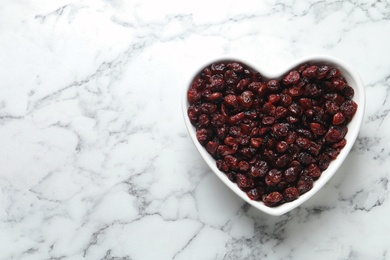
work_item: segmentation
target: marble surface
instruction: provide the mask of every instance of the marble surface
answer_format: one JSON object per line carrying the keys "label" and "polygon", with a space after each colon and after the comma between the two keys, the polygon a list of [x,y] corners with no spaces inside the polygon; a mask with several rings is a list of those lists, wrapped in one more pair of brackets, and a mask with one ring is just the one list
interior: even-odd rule
{"label": "marble surface", "polygon": [[[390,0],[366,1],[286,1],[126,1],[116,0],[94,1],[75,0],[15,1],[5,0],[0,2],[0,259],[309,259],[390,259],[388,235],[390,231],[388,194],[390,170],[390,116]],[[358,138],[350,155],[336,174],[322,190],[300,207],[281,217],[268,216],[249,206],[230,191],[217,179],[198,154],[185,129],[180,107],[181,91],[201,64],[220,56],[234,55],[276,71],[294,59],[315,53],[329,54],[343,59],[358,71],[366,85],[367,97],[366,115]]]}

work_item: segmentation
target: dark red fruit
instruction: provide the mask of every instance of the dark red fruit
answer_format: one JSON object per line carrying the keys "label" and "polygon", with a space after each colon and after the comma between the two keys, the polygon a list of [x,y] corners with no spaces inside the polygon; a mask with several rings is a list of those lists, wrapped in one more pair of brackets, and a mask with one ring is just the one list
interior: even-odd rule
{"label": "dark red fruit", "polygon": [[299,197],[299,192],[297,188],[293,187],[288,187],[290,188],[285,189],[283,193],[283,197],[286,202],[289,202],[295,200]]}
{"label": "dark red fruit", "polygon": [[283,79],[283,83],[286,85],[292,85],[298,83],[299,79],[300,79],[300,75],[298,71],[292,70],[294,71],[289,72]]}
{"label": "dark red fruit", "polygon": [[281,203],[281,202],[283,198],[282,194],[279,192],[273,192],[267,195],[268,196],[263,197],[263,203],[267,206],[271,207],[276,206]]}

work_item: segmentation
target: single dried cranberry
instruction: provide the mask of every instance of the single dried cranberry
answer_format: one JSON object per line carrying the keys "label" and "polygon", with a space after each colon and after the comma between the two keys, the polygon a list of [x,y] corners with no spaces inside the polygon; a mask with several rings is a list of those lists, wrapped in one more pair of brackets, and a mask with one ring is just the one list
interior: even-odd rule
{"label": "single dried cranberry", "polygon": [[229,124],[234,125],[235,125],[241,122],[245,117],[245,113],[244,112],[240,112],[242,113],[239,113],[235,115],[230,117],[228,121],[229,121]]}
{"label": "single dried cranberry", "polygon": [[212,93],[208,98],[207,101],[213,102],[214,103],[218,103],[222,100],[223,96],[222,93],[218,92],[214,92],[216,93]]}
{"label": "single dried cranberry", "polygon": [[343,139],[347,132],[347,128],[344,126],[331,126],[325,136],[325,140],[329,143],[334,143],[339,141]]}
{"label": "single dried cranberry", "polygon": [[232,70],[227,70],[224,74],[224,78],[226,83],[230,85],[232,85],[237,84],[238,80],[239,80],[238,75]]}
{"label": "single dried cranberry", "polygon": [[196,136],[198,140],[201,144],[204,144],[209,140],[210,136],[209,131],[207,129],[203,128],[196,130]]}
{"label": "single dried cranberry", "polygon": [[274,92],[278,91],[279,90],[279,86],[280,86],[278,81],[276,80],[271,80],[267,82],[267,87],[269,91]]}
{"label": "single dried cranberry", "polygon": [[286,85],[292,85],[298,83],[299,79],[300,79],[300,75],[298,71],[292,70],[294,71],[289,72],[283,79],[283,83]]}
{"label": "single dried cranberry", "polygon": [[230,155],[228,155],[224,157],[224,160],[230,169],[235,170],[239,169],[238,168],[238,160],[237,158]]}
{"label": "single dried cranberry", "polygon": [[196,89],[192,88],[190,88],[187,92],[187,97],[190,104],[193,104],[198,102],[199,100],[200,102],[201,95]]}
{"label": "single dried cranberry", "polygon": [[330,68],[326,65],[322,65],[320,66],[319,67],[317,73],[317,79],[321,79],[327,76],[327,74]]}
{"label": "single dried cranberry", "polygon": [[227,172],[229,171],[229,167],[227,165],[225,161],[221,160],[217,160],[216,163],[217,168],[221,171],[223,172]]}
{"label": "single dried cranberry", "polygon": [[293,114],[291,115],[300,116],[302,113],[302,108],[296,103],[292,103],[288,108],[288,110]]}
{"label": "single dried cranberry", "polygon": [[211,121],[211,125],[216,128],[221,127],[225,124],[225,120],[226,121],[224,116],[220,114],[213,114]]}
{"label": "single dried cranberry", "polygon": [[326,152],[326,154],[328,154],[330,156],[331,160],[334,159],[332,160],[336,159],[340,152],[340,149],[336,149],[328,148]]}
{"label": "single dried cranberry", "polygon": [[305,69],[302,73],[302,75],[306,78],[313,78],[317,76],[318,71],[318,67],[314,65],[311,66]]}
{"label": "single dried cranberry", "polygon": [[286,119],[288,123],[293,124],[297,123],[298,121],[299,123],[299,117],[295,116],[288,116]]}
{"label": "single dried cranberry", "polygon": [[339,112],[335,114],[334,114],[332,122],[333,125],[338,125],[342,124],[345,120],[345,119],[344,115],[340,112]]}
{"label": "single dried cranberry", "polygon": [[317,123],[310,123],[310,128],[312,132],[316,135],[324,135],[326,132],[326,130],[321,124]]}
{"label": "single dried cranberry", "polygon": [[312,99],[306,98],[300,98],[299,101],[300,106],[305,109],[309,109],[313,107],[313,103]]}
{"label": "single dried cranberry", "polygon": [[285,201],[289,202],[295,200],[299,197],[299,192],[297,188],[293,187],[288,187],[290,188],[285,189],[283,193],[283,197]]}
{"label": "single dried cranberry", "polygon": [[288,92],[290,96],[294,97],[298,97],[302,95],[304,93],[304,89],[300,87],[293,87],[289,88]]}
{"label": "single dried cranberry", "polygon": [[240,171],[243,172],[247,172],[250,168],[251,167],[247,161],[240,161],[238,165]]}
{"label": "single dried cranberry", "polygon": [[257,93],[260,87],[261,83],[259,82],[253,82],[249,84],[247,88],[249,88],[247,89],[253,92],[253,93]]}
{"label": "single dried cranberry", "polygon": [[279,153],[283,153],[287,150],[288,146],[287,142],[283,141],[281,141],[277,143],[276,148],[277,152]]}
{"label": "single dried cranberry", "polygon": [[283,123],[277,123],[272,126],[272,130],[273,132],[276,136],[283,137],[287,136],[289,129],[287,124]]}
{"label": "single dried cranberry", "polygon": [[329,156],[330,155],[322,154],[317,157],[317,163],[320,169],[323,171],[327,169],[329,165],[331,160]]}
{"label": "single dried cranberry", "polygon": [[222,75],[213,75],[211,78],[210,86],[213,91],[223,91],[225,87],[225,82]]}
{"label": "single dried cranberry", "polygon": [[228,155],[234,154],[235,153],[234,149],[231,148],[225,145],[219,145],[217,148],[216,155],[219,157],[224,157]]}
{"label": "single dried cranberry", "polygon": [[345,98],[350,99],[352,99],[354,95],[354,89],[352,87],[348,86],[346,86],[343,91],[343,93],[345,97]]}
{"label": "single dried cranberry", "polygon": [[311,164],[307,167],[308,175],[314,179],[318,179],[321,175],[321,171],[319,167],[315,164]]}
{"label": "single dried cranberry", "polygon": [[228,134],[229,128],[225,125],[222,126],[218,128],[217,129],[217,138],[221,140],[223,140],[226,136]]}
{"label": "single dried cranberry", "polygon": [[293,144],[298,136],[296,132],[294,132],[290,131],[290,133],[289,131],[285,138],[285,142],[288,144]]}
{"label": "single dried cranberry", "polygon": [[299,175],[299,169],[296,167],[289,167],[284,171],[283,176],[284,180],[288,181],[286,182],[291,182],[291,183],[296,181]]}
{"label": "single dried cranberry", "polygon": [[201,114],[199,117],[199,127],[204,128],[208,127],[210,123],[210,121],[209,116],[205,114]]}
{"label": "single dried cranberry", "polygon": [[240,73],[244,71],[244,69],[243,65],[237,62],[232,62],[227,64],[227,68],[230,68],[228,69],[235,71],[233,72],[238,72]]}
{"label": "single dried cranberry", "polygon": [[226,104],[228,106],[232,107],[236,107],[238,103],[238,101],[237,96],[231,94],[226,96],[225,96],[224,100],[224,104]]}
{"label": "single dried cranberry", "polygon": [[278,119],[285,117],[288,113],[288,111],[285,107],[281,106],[278,106],[275,111],[275,118]]}
{"label": "single dried cranberry", "polygon": [[335,77],[333,78],[332,79],[332,83],[335,88],[335,89],[340,91],[344,89],[346,85],[346,83],[345,79],[339,77]]}
{"label": "single dried cranberry", "polygon": [[287,107],[291,105],[293,100],[292,101],[292,97],[290,95],[286,94],[281,94],[280,97],[280,104],[285,107]]}
{"label": "single dried cranberry", "polygon": [[330,69],[327,75],[328,80],[329,79],[334,77],[338,77],[340,75],[340,71],[336,68],[331,68],[333,69]]}
{"label": "single dried cranberry", "polygon": [[298,161],[303,164],[307,164],[305,165],[311,164],[315,162],[315,160],[310,154],[305,152],[301,152],[298,156]]}
{"label": "single dried cranberry", "polygon": [[268,96],[268,102],[269,102],[275,105],[276,104],[277,104],[280,99],[280,95],[278,94],[272,94]]}
{"label": "single dried cranberry", "polygon": [[310,148],[309,146],[308,150],[312,155],[317,156],[319,153],[321,149],[321,145],[314,142],[311,142],[310,144]]}
{"label": "single dried cranberry", "polygon": [[326,101],[325,104],[325,112],[332,115],[338,112],[339,108],[339,107],[336,102],[332,101]]}
{"label": "single dried cranberry", "polygon": [[272,169],[266,174],[265,179],[265,183],[269,186],[274,186],[280,182],[282,178],[282,172],[276,169]]}
{"label": "single dried cranberry", "polygon": [[301,195],[307,192],[312,189],[313,185],[313,179],[309,176],[303,176],[298,180],[296,188],[298,189],[300,195]]}
{"label": "single dried cranberry", "polygon": [[250,178],[245,175],[241,174],[236,174],[237,184],[240,189],[244,190],[255,187],[254,186],[254,182],[253,179]]}
{"label": "single dried cranberry", "polygon": [[255,148],[256,148],[260,147],[263,141],[263,139],[259,137],[257,138],[251,138],[250,141],[250,145]]}
{"label": "single dried cranberry", "polygon": [[212,73],[215,74],[221,74],[226,70],[226,66],[225,63],[214,63],[212,64],[211,64],[210,68]]}
{"label": "single dried cranberry", "polygon": [[260,201],[263,196],[264,190],[262,187],[255,187],[257,188],[250,189],[250,190],[246,192],[247,196],[252,200],[258,201],[259,199]]}
{"label": "single dried cranberry", "polygon": [[263,97],[268,91],[267,85],[264,83],[260,83],[260,85],[258,89],[258,95],[259,97]]}
{"label": "single dried cranberry", "polygon": [[299,137],[296,139],[296,143],[300,148],[307,149],[308,149],[310,145],[310,143],[309,139],[303,137]]}
{"label": "single dried cranberry", "polygon": [[208,142],[207,142],[206,146],[206,150],[212,155],[214,156],[216,153],[217,149],[219,145],[219,143],[211,141],[210,141]]}
{"label": "single dried cranberry", "polygon": [[339,149],[340,149],[344,148],[347,142],[346,139],[342,139],[341,141],[332,145],[332,148]]}
{"label": "single dried cranberry", "polygon": [[276,108],[272,103],[268,102],[266,102],[263,106],[263,112],[267,115],[271,116],[275,115],[275,112]]}
{"label": "single dried cranberry", "polygon": [[218,107],[214,104],[210,103],[203,103],[200,107],[200,111],[205,114],[211,114],[215,112],[217,108]]}
{"label": "single dried cranberry", "polygon": [[298,128],[300,129],[296,129],[296,132],[300,135],[311,140],[312,138],[313,140],[313,136],[311,132],[312,131],[310,131],[306,129]]}
{"label": "single dried cranberry", "polygon": [[270,125],[274,124],[275,120],[275,117],[271,116],[267,116],[262,119],[262,124],[265,125]]}
{"label": "single dried cranberry", "polygon": [[199,108],[197,106],[193,105],[191,105],[188,109],[187,113],[191,123],[194,125],[195,125],[198,120],[199,110]]}
{"label": "single dried cranberry", "polygon": [[340,110],[346,118],[351,119],[353,117],[357,110],[357,104],[352,100],[347,100],[340,106]]}
{"label": "single dried cranberry", "polygon": [[250,108],[252,106],[253,102],[253,93],[250,91],[244,91],[240,96],[238,100],[242,107],[243,106],[245,108]]}
{"label": "single dried cranberry", "polygon": [[277,158],[275,162],[275,166],[280,169],[281,168],[282,168],[288,164],[291,160],[291,157],[289,155],[285,154]]}
{"label": "single dried cranberry", "polygon": [[273,192],[269,194],[268,195],[263,197],[263,203],[267,206],[271,207],[276,206],[280,203],[282,202],[283,197],[281,193],[277,192]]}

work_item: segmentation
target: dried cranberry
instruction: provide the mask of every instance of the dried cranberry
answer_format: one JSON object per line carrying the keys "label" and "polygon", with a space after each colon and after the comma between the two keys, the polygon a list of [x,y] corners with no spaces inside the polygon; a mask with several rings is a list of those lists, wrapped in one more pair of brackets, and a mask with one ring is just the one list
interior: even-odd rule
{"label": "dried cranberry", "polygon": [[283,141],[281,141],[277,143],[276,148],[277,152],[279,153],[283,153],[287,150],[288,146],[287,142]]}
{"label": "dried cranberry", "polygon": [[285,201],[289,202],[295,200],[299,197],[299,192],[297,188],[293,187],[288,187],[290,188],[285,189],[283,193],[283,197]]}
{"label": "dried cranberry", "polygon": [[277,136],[282,137],[287,136],[289,128],[288,128],[287,124],[283,123],[276,123],[278,124],[274,124],[272,128],[273,133]]}
{"label": "dried cranberry", "polygon": [[307,192],[312,189],[313,185],[313,179],[309,176],[302,176],[298,181],[296,186],[298,190],[300,195],[301,195]]}
{"label": "dried cranberry", "polygon": [[351,119],[353,117],[357,110],[357,104],[352,100],[347,100],[340,106],[340,110],[346,118]]}
{"label": "dried cranberry", "polygon": [[308,175],[314,179],[318,179],[321,175],[321,171],[319,167],[315,164],[310,164],[307,169],[308,173]]}
{"label": "dried cranberry", "polygon": [[208,130],[207,129],[201,128],[196,131],[196,136],[198,140],[201,144],[205,144],[209,139],[210,138],[210,134]]}
{"label": "dried cranberry", "polygon": [[267,206],[271,207],[276,206],[282,201],[283,197],[281,193],[277,192],[273,192],[267,195],[268,196],[263,197],[263,203]]}
{"label": "dried cranberry", "polygon": [[240,171],[243,172],[247,172],[250,168],[251,167],[249,163],[245,161],[240,161],[238,165]]}
{"label": "dried cranberry", "polygon": [[192,88],[188,90],[187,95],[188,100],[190,104],[193,104],[199,101],[200,101],[201,96],[196,89],[195,89]]}
{"label": "dried cranberry", "polygon": [[318,71],[318,67],[314,65],[312,66],[311,66],[305,69],[302,73],[302,75],[306,78],[313,78],[317,76]]}
{"label": "dried cranberry", "polygon": [[288,111],[285,107],[281,106],[278,106],[275,111],[275,118],[278,119],[285,117],[288,113]]}
{"label": "dried cranberry", "polygon": [[214,156],[216,153],[217,149],[219,145],[219,143],[211,141],[209,141],[206,145],[206,149],[210,154]]}
{"label": "dried cranberry", "polygon": [[263,191],[265,190],[261,187],[255,187],[257,188],[250,189],[250,190],[246,192],[247,196],[252,200],[258,201],[259,199],[260,201],[263,196]]}
{"label": "dried cranberry", "polygon": [[284,180],[286,180],[288,182],[295,182],[297,179],[299,175],[299,169],[296,167],[290,167],[286,169],[283,174]]}
{"label": "dried cranberry", "polygon": [[267,82],[267,87],[269,91],[274,92],[278,91],[279,90],[279,86],[280,86],[278,81],[276,80],[271,80]]}
{"label": "dried cranberry", "polygon": [[332,122],[333,125],[339,125],[343,123],[345,119],[344,115],[340,112],[339,112],[335,114],[334,114]]}
{"label": "dried cranberry", "polygon": [[316,135],[324,135],[326,132],[326,130],[321,124],[317,123],[310,123],[310,128],[312,132]]}
{"label": "dried cranberry", "polygon": [[236,174],[237,184],[239,188],[244,190],[247,189],[252,188],[254,187],[254,183],[253,179],[250,178],[245,175],[241,174]]}
{"label": "dried cranberry", "polygon": [[239,103],[245,108],[250,108],[252,106],[253,102],[253,93],[250,91],[244,91],[239,98]]}
{"label": "dried cranberry", "polygon": [[292,70],[294,71],[289,72],[283,79],[283,83],[286,85],[292,85],[298,83],[299,79],[300,79],[300,75],[298,71]]}

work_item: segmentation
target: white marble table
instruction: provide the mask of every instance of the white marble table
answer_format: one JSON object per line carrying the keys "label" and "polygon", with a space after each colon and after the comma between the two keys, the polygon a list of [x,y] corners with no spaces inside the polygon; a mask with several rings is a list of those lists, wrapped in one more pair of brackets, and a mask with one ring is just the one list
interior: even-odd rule
{"label": "white marble table", "polygon": [[[390,168],[390,101],[390,4],[389,0],[373,1],[283,1],[191,1],[86,1],[80,0],[42,1],[4,1],[0,4],[0,259],[326,259],[389,259],[390,206],[388,195]],[[180,108],[181,91],[198,66],[216,57],[234,55],[277,71],[296,58],[314,53],[329,54],[343,59],[358,71],[366,85],[367,97],[366,115],[357,141],[350,155],[336,174],[322,190],[300,207],[281,217],[268,216],[247,205],[220,182],[199,156],[185,129]]]}

